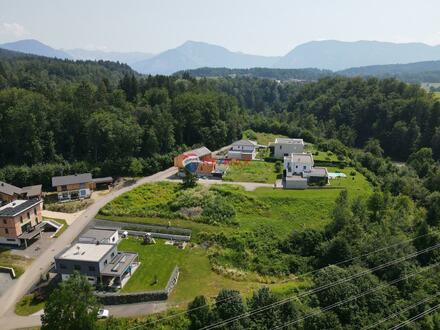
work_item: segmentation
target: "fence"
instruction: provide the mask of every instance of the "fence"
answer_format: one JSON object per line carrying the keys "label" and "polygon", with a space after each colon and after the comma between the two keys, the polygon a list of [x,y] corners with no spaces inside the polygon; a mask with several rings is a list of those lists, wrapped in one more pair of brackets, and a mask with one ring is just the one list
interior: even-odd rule
{"label": "fence", "polygon": [[180,271],[177,265],[173,271],[168,281],[166,286],[163,290],[149,291],[138,292],[130,293],[114,293],[116,292],[102,293],[103,292],[95,293],[100,302],[106,305],[114,305],[135,303],[167,300],[178,280]]}

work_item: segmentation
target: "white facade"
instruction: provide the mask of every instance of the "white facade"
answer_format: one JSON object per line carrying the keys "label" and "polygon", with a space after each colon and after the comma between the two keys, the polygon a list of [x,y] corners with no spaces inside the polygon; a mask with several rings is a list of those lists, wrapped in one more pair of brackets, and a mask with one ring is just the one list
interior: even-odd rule
{"label": "white facade", "polygon": [[82,189],[69,191],[58,192],[58,198],[60,201],[64,200],[68,200],[80,198],[87,198],[91,196],[92,192],[89,188],[80,188]]}
{"label": "white facade", "polygon": [[312,170],[314,163],[312,154],[303,154],[305,153],[297,154],[293,153],[288,156],[284,156],[284,166],[286,173],[286,177],[297,175],[301,175],[306,172],[310,172]]}
{"label": "white facade", "polygon": [[277,138],[274,143],[271,143],[271,147],[272,145],[274,149],[274,157],[280,159],[293,153],[303,153],[304,151],[304,143],[303,139],[278,138]]}

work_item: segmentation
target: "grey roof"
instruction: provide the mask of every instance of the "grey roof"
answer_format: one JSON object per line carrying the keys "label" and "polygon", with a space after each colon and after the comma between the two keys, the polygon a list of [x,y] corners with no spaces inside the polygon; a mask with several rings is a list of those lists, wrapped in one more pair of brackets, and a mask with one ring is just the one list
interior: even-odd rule
{"label": "grey roof", "polygon": [[308,153],[293,153],[288,156],[284,157],[287,158],[289,161],[294,162],[305,163],[309,163],[313,164],[314,163],[312,154]]}
{"label": "grey roof", "polygon": [[37,199],[32,199],[28,200],[18,200],[5,205],[1,207],[0,208],[0,217],[8,217],[15,216],[40,203],[42,203],[42,201]]}
{"label": "grey roof", "polygon": [[80,239],[83,238],[89,238],[94,239],[94,241],[102,242],[103,241],[110,238],[117,230],[94,229],[91,229],[81,235]]}
{"label": "grey roof", "polygon": [[65,176],[62,176],[52,177],[52,186],[54,187],[63,185],[76,184],[91,182],[92,181],[92,177],[91,173],[84,173],[82,174],[77,174]]}
{"label": "grey roof", "polygon": [[309,174],[309,176],[318,177],[327,177],[328,175],[327,169],[322,167],[315,167],[313,168],[312,168]]}
{"label": "grey roof", "polygon": [[127,268],[131,265],[138,255],[137,253],[127,252],[118,252],[118,254],[100,271],[100,275],[109,276],[120,276],[124,274]]}
{"label": "grey roof", "polygon": [[114,247],[114,245],[108,244],[99,244],[81,243],[77,243],[72,246],[67,248],[55,257],[57,259],[71,260],[86,261],[98,262],[104,258]]}
{"label": "grey roof", "polygon": [[22,188],[22,192],[25,193],[28,198],[31,197],[36,197],[41,195],[42,191],[42,185],[34,185],[32,186],[27,186]]}
{"label": "grey roof", "polygon": [[15,194],[19,195],[22,193],[22,189],[13,185],[0,181],[0,193],[2,193],[6,195],[12,196]]}
{"label": "grey roof", "polygon": [[94,178],[91,180],[95,183],[111,183],[113,182],[113,178],[111,177],[104,177],[100,178]]}
{"label": "grey roof", "polygon": [[275,140],[275,144],[304,144],[304,143],[303,139],[293,138],[276,138]]}
{"label": "grey roof", "polygon": [[234,141],[236,142],[232,143],[232,146],[257,146],[257,142],[251,140],[245,139],[241,139],[243,140]]}
{"label": "grey roof", "polygon": [[192,153],[196,155],[198,157],[202,157],[211,154],[211,152],[207,147],[203,146],[202,147],[192,150],[186,152],[183,154],[192,154]]}

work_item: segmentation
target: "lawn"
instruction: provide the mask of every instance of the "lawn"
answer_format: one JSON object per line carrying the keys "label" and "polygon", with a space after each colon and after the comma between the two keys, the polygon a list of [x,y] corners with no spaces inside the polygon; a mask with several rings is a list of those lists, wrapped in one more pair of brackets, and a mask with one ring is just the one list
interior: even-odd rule
{"label": "lawn", "polygon": [[4,247],[0,248],[0,266],[9,267],[15,268],[14,269],[17,277],[21,276],[24,272],[27,267],[32,261],[32,259],[23,257],[23,256],[16,255],[10,252],[10,250]]}
{"label": "lawn", "polygon": [[[178,217],[179,211],[171,212],[170,205],[175,205],[182,196],[181,186],[175,183],[167,182],[147,184],[121,196],[106,206],[99,217],[110,220],[152,224],[169,225],[193,229],[191,243],[183,250],[164,244],[160,239],[156,245],[142,245],[140,241],[134,239],[124,240],[120,245],[120,250],[138,251],[142,265],[123,290],[128,292],[164,288],[175,265],[179,266],[181,272],[178,284],[170,299],[171,303],[181,306],[199,294],[203,294],[211,298],[217,294],[219,289],[226,287],[239,290],[246,295],[262,285],[268,285],[279,294],[287,294],[297,289],[299,285],[307,287],[308,283],[299,283],[292,278],[286,282],[282,279],[289,278],[289,273],[271,273],[271,268],[282,271],[284,262],[288,256],[277,250],[278,243],[295,230],[303,230],[307,228],[320,229],[331,221],[331,214],[336,200],[342,189],[348,189],[350,199],[359,196],[366,196],[372,192],[372,188],[363,175],[351,168],[340,169],[330,167],[328,172],[344,172],[348,177],[331,180],[329,186],[304,190],[287,190],[268,188],[259,188],[254,191],[245,191],[243,187],[234,185],[216,185],[193,188],[185,192],[190,197],[201,192],[203,196],[210,194],[220,195],[235,212],[234,223],[207,224],[193,219]],[[213,243],[209,247],[202,247],[206,241]],[[139,211],[147,215],[139,217]]]}
{"label": "lawn", "polygon": [[305,148],[305,152],[313,153],[313,157],[315,161],[332,162],[339,162],[342,161],[338,159],[337,155],[330,151],[324,152],[326,151],[319,150],[316,145],[308,143],[306,143]]}
{"label": "lawn", "polygon": [[39,311],[44,308],[46,302],[42,301],[36,301],[33,294],[29,294],[24,296],[17,302],[17,303],[15,307],[15,313],[18,315],[23,316],[27,316],[35,313]]}
{"label": "lawn", "polygon": [[435,92],[433,93],[435,98],[438,100],[440,100],[440,92]]}
{"label": "lawn", "polygon": [[270,142],[274,142],[276,138],[282,138],[282,137],[286,138],[287,136],[277,134],[267,133],[255,132],[251,130],[246,130],[243,134],[243,138],[245,139],[249,139],[257,141],[259,144],[268,146]]}
{"label": "lawn", "polygon": [[234,162],[230,164],[227,170],[226,174],[222,179],[226,181],[239,182],[247,182],[268,183],[272,184],[276,182],[277,176],[281,174],[281,172],[277,173],[275,170],[275,163],[260,161],[243,161],[239,162]]}
{"label": "lawn", "polygon": [[[185,249],[181,250],[174,246],[165,245],[163,240],[157,240],[155,245],[143,245],[141,240],[132,238],[121,241],[118,248],[123,251],[133,251],[139,253],[139,259],[142,263],[140,267],[125,286],[122,292],[130,292],[146,290],[155,290],[164,288],[176,264],[180,270],[179,280],[171,295],[169,302],[174,305],[182,306],[190,301],[196,296],[201,294],[211,298],[215,297],[220,289],[225,288],[236,289],[247,295],[263,284],[253,281],[236,281],[217,274],[212,269],[208,256],[208,251],[200,246],[189,244]],[[288,281],[269,285],[279,292],[285,292],[304,284],[304,283],[296,281]],[[157,283],[153,284],[155,277],[157,278]]]}
{"label": "lawn", "polygon": [[68,227],[68,225],[66,221],[62,219],[52,218],[46,217],[45,216],[43,220],[45,219],[49,220],[53,220],[58,223],[63,225],[60,229],[53,237],[56,238],[60,236]]}

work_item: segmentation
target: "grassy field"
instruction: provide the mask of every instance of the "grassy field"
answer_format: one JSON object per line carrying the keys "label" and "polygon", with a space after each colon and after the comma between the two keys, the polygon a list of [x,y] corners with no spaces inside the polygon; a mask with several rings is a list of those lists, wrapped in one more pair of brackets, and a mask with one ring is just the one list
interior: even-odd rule
{"label": "grassy field", "polygon": [[440,100],[440,92],[435,92],[433,93],[436,99],[439,100]]}
{"label": "grassy field", "polygon": [[35,313],[44,308],[45,302],[43,301],[39,302],[35,300],[33,294],[29,294],[24,296],[17,302],[17,303],[15,307],[15,313],[18,315],[23,316],[27,316]]}
{"label": "grassy field", "polygon": [[265,145],[267,146],[270,142],[274,142],[276,138],[285,137],[287,136],[277,134],[265,133],[255,132],[250,130],[246,130],[248,131],[243,132],[243,138],[246,139],[256,140],[259,144]]}
{"label": "grassy field", "polygon": [[[178,217],[179,211],[171,211],[170,205],[176,205],[176,200],[182,197],[181,186],[175,183],[166,182],[147,184],[123,195],[107,205],[99,217],[116,221],[168,225],[193,229],[191,244],[184,250],[163,244],[162,240],[155,245],[143,245],[135,239],[124,240],[120,245],[120,250],[137,251],[143,264],[123,290],[129,292],[150,289],[158,289],[164,287],[175,265],[179,266],[181,272],[178,285],[173,292],[170,302],[180,306],[200,294],[213,298],[221,288],[231,288],[239,290],[245,295],[262,285],[269,285],[273,290],[281,295],[291,292],[301,286],[307,286],[307,283],[299,283],[292,277],[287,281],[283,280],[290,275],[277,276],[259,272],[259,266],[269,269],[272,261],[282,265],[285,256],[276,251],[277,244],[295,230],[303,230],[307,228],[320,229],[330,222],[335,201],[342,189],[347,189],[350,199],[359,196],[367,196],[372,192],[372,188],[363,175],[351,168],[340,169],[330,167],[328,172],[344,172],[348,177],[331,180],[328,187],[303,190],[286,190],[269,188],[259,188],[254,191],[245,191],[243,187],[232,185],[216,185],[193,188],[195,193],[209,194],[214,193],[223,197],[235,211],[234,224],[227,223],[214,225],[200,222],[193,219]],[[230,246],[228,242],[223,242],[222,235],[238,243],[248,245],[241,252]],[[258,262],[269,256],[270,252],[263,252],[266,248],[275,253],[277,260]],[[214,243],[208,247],[202,247],[204,242],[212,239]],[[274,167],[265,169],[272,175]],[[244,262],[240,262],[240,255],[243,251]],[[189,189],[188,196],[194,195]],[[265,165],[275,164],[260,162]],[[140,217],[139,213],[148,214]]]}
{"label": "grassy field", "polygon": [[[208,256],[208,251],[197,245],[189,244],[185,249],[181,250],[174,246],[165,245],[163,240],[157,240],[157,244],[153,245],[143,245],[140,239],[130,238],[122,241],[119,245],[120,251],[133,251],[139,253],[139,258],[142,264],[122,290],[125,292],[132,292],[136,291],[161,289],[165,287],[173,269],[177,265],[180,270],[179,281],[173,292],[169,301],[171,304],[184,305],[198,295],[202,294],[211,298],[215,297],[220,289],[225,288],[237,289],[246,295],[263,285],[255,281],[236,281],[217,274],[212,269]],[[292,280],[286,282],[270,284],[273,289],[280,293],[286,293],[300,286],[309,284]]]}
{"label": "grassy field", "polygon": [[314,161],[338,162],[340,161],[337,156],[337,155],[330,151],[325,152],[320,150],[313,144],[307,143],[305,146],[305,151],[313,154]]}
{"label": "grassy field", "polygon": [[277,175],[282,174],[275,171],[275,163],[266,162],[262,161],[251,161],[247,162],[239,162],[231,163],[229,166],[225,176],[224,175],[223,180],[227,181],[238,182],[250,182],[265,183],[269,183],[274,184],[277,178]]}
{"label": "grassy field", "polygon": [[93,200],[91,199],[78,200],[74,201],[60,202],[53,200],[53,198],[47,198],[44,204],[44,208],[49,211],[68,213],[75,213],[77,212],[85,209],[92,204],[93,204]]}
{"label": "grassy field", "polygon": [[0,266],[9,267],[15,268],[14,269],[17,277],[21,276],[24,272],[26,268],[32,261],[32,259],[27,258],[17,255],[11,253],[9,249],[5,248],[0,248]]}
{"label": "grassy field", "polygon": [[44,217],[43,220],[47,219],[48,220],[53,220],[57,222],[58,223],[63,225],[59,231],[52,237],[56,238],[58,237],[69,227],[66,221],[62,219],[52,218],[48,217]]}

